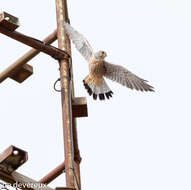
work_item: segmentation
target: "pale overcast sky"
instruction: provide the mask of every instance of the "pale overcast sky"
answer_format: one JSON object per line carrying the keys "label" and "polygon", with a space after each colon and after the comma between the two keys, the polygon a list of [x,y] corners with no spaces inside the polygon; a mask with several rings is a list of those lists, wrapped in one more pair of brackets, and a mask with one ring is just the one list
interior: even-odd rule
{"label": "pale overcast sky", "polygon": [[[77,97],[87,96],[89,117],[78,119],[78,127],[79,145],[82,157],[81,168],[82,189],[96,190],[109,189],[114,190],[118,189],[139,190],[191,190],[191,137],[190,101],[191,93],[190,87],[191,51],[191,2],[187,0],[98,0],[94,1],[86,0],[68,0],[69,12],[71,23],[77,30],[84,34],[96,51],[100,49],[104,50],[108,53],[107,61],[122,65],[146,80],[155,87],[156,93],[144,93],[133,91],[113,82],[107,80],[110,87],[114,93],[113,99],[102,102],[92,100],[84,89],[82,81],[88,72],[88,66],[84,59],[73,46],[73,60],[75,91]],[[0,152],[12,144],[29,152],[29,160],[17,171],[38,180],[62,162],[64,158],[60,95],[53,90],[53,84],[59,76],[57,61],[42,53],[28,63],[34,67],[34,74],[21,85],[10,79],[0,84],[0,107],[0,119],[1,127]],[[1,0],[0,9],[16,16],[20,19],[21,26],[16,30],[39,39],[43,39],[56,28],[55,1],[40,0],[26,1]],[[0,50],[1,54],[0,71],[2,71],[30,48],[5,36],[0,33]],[[65,174],[49,185],[53,187],[65,185]],[[57,42],[53,44],[57,46]]]}

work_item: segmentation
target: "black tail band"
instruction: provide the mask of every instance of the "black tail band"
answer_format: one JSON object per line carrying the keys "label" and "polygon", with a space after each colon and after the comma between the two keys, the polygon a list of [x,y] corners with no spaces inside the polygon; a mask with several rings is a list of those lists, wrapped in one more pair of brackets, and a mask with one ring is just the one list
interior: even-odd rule
{"label": "black tail band", "polygon": [[93,93],[92,89],[91,89],[87,83],[86,84],[84,79],[83,82],[85,88],[90,96],[93,94],[93,99],[96,100],[97,100],[98,95],[100,100],[105,100],[105,95],[107,99],[110,99],[112,96],[113,92],[111,91],[110,91],[106,93],[101,93],[97,95],[98,94]]}

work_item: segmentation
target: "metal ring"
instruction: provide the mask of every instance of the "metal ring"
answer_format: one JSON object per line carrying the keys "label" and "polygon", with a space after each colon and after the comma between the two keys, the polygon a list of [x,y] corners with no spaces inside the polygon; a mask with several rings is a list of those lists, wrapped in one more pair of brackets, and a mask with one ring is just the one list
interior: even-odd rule
{"label": "metal ring", "polygon": [[63,78],[68,78],[66,79],[71,80],[71,78],[69,76],[63,75],[55,81],[54,86],[54,90],[58,92],[61,92],[61,88],[59,91],[56,87],[57,82],[61,80]]}
{"label": "metal ring", "polygon": [[61,92],[61,90],[58,90],[56,87],[57,82],[60,81],[60,78],[56,80],[54,84],[54,90],[58,92]]}

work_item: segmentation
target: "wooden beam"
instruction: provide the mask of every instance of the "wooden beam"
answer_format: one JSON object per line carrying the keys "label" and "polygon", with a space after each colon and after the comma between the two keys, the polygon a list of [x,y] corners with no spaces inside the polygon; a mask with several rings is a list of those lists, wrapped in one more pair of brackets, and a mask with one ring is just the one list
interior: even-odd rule
{"label": "wooden beam", "polygon": [[19,20],[18,18],[11,15],[5,12],[1,12],[3,13],[0,13],[0,26],[2,26],[10,30],[10,31],[14,31],[15,29],[19,27],[20,23],[19,25]]}
{"label": "wooden beam", "polygon": [[87,101],[85,97],[76,97],[72,99],[72,110],[73,116],[74,118],[81,117],[86,117],[88,116],[87,105]]}
{"label": "wooden beam", "polygon": [[48,184],[58,177],[59,175],[63,174],[63,172],[65,168],[65,162],[62,163],[53,170],[50,172],[39,181],[39,182],[43,183]]}
{"label": "wooden beam", "polygon": [[[33,58],[40,53],[40,51],[36,49],[32,49],[30,50],[17,60],[6,69],[0,73],[0,83],[2,82],[9,77],[13,76],[14,74],[18,72],[24,68],[26,68],[23,66],[27,64],[27,62],[28,62]],[[53,32],[43,40],[44,43],[49,44],[54,43],[52,42],[56,41],[57,37],[57,30],[56,30]]]}
{"label": "wooden beam", "polygon": [[[7,26],[1,25],[0,26],[0,32],[5,35],[20,42],[32,47],[39,50],[39,51],[44,52],[44,53],[49,55],[58,60],[69,59],[70,57],[70,56],[67,52],[50,45],[43,42],[34,38],[30,37],[18,32],[10,30]],[[10,20],[7,21],[10,22]]]}
{"label": "wooden beam", "polygon": [[7,148],[4,152],[0,154],[0,171],[6,172],[7,173],[11,173],[17,169],[22,165],[28,160],[28,153],[12,145],[11,146]]}
{"label": "wooden beam", "polygon": [[77,190],[74,188],[62,187],[58,187],[54,190]]}
{"label": "wooden beam", "polygon": [[18,82],[18,83],[22,83],[24,81],[33,74],[33,67],[27,64],[26,64],[22,66],[18,71],[11,75],[10,74],[10,78]]}

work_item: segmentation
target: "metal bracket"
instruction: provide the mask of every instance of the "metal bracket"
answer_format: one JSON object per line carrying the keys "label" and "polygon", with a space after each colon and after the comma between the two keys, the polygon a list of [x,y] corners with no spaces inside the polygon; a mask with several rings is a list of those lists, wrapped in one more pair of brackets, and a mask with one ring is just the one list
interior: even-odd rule
{"label": "metal bracket", "polygon": [[85,97],[76,97],[78,98],[73,98],[72,101],[72,113],[73,117],[87,117],[88,115],[87,105],[87,101]]}
{"label": "metal bracket", "polygon": [[19,19],[18,18],[11,15],[5,12],[1,12],[3,13],[0,13],[0,26],[2,26],[10,30],[11,31],[13,31],[20,26],[19,21]]}
{"label": "metal bracket", "polygon": [[28,160],[28,153],[12,145],[11,146],[7,148],[4,152],[0,154],[0,171],[6,172],[7,173],[11,173],[21,166],[22,165]]}

